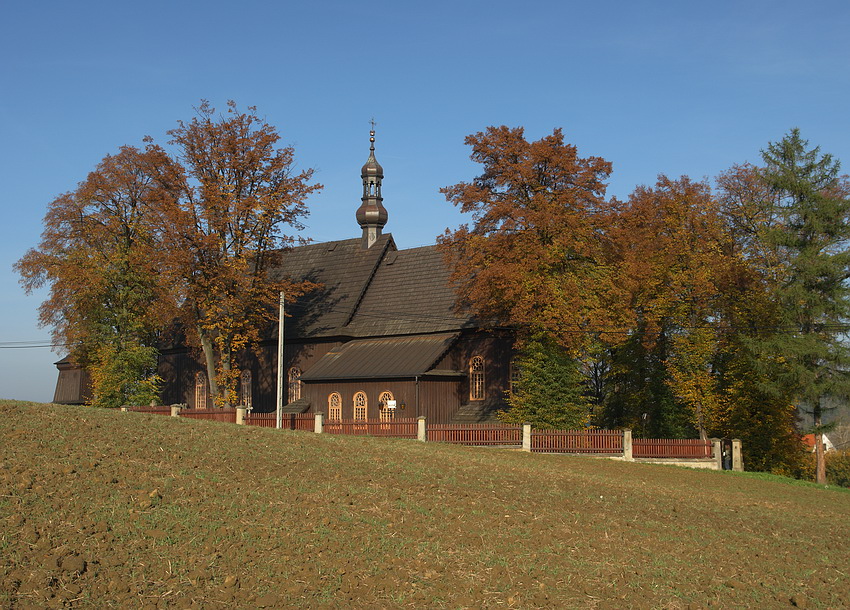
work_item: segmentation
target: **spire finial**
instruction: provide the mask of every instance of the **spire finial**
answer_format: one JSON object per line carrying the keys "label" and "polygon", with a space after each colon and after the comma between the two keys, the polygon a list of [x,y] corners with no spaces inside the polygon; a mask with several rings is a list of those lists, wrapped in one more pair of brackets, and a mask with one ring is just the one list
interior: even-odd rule
{"label": "spire finial", "polygon": [[363,230],[362,248],[370,248],[381,235],[382,229],[387,221],[387,212],[382,204],[381,185],[383,177],[383,169],[375,157],[375,131],[376,123],[373,117],[370,121],[370,151],[369,156],[361,171],[361,177],[363,181],[363,194],[361,198],[361,204],[356,213],[357,220]]}
{"label": "spire finial", "polygon": [[373,116],[370,121],[371,128],[370,131],[370,151],[374,151],[375,133],[375,129],[376,123]]}

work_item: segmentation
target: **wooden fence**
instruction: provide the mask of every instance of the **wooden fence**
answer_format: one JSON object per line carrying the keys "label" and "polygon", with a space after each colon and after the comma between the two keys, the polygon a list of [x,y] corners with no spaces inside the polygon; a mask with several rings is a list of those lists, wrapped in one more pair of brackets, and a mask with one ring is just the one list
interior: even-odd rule
{"label": "wooden fence", "polygon": [[131,412],[136,412],[149,414],[164,415],[171,416],[171,406],[133,406],[131,407],[127,407],[127,410]]}
{"label": "wooden fence", "polygon": [[633,458],[674,458],[695,459],[712,457],[712,444],[710,440],[690,439],[633,439]]}
{"label": "wooden fence", "polygon": [[[313,431],[315,427],[315,416],[312,414],[290,414],[282,414],[281,421],[282,425],[282,429],[306,431]],[[261,427],[276,428],[277,422],[277,415],[275,412],[267,413],[255,413],[249,411],[245,418],[245,424]]]}
{"label": "wooden fence", "polygon": [[499,424],[483,424],[436,424],[427,426],[426,437],[428,441],[468,445],[473,446],[522,446],[522,426]]}
{"label": "wooden fence", "polygon": [[181,409],[179,413],[179,417],[194,419],[218,421],[232,423],[236,423],[236,409],[225,409]]}
{"label": "wooden fence", "polygon": [[622,454],[624,449],[623,444],[623,431],[600,430],[533,430],[531,434],[531,451],[546,453],[603,454]]}
{"label": "wooden fence", "polygon": [[323,432],[332,434],[389,437],[413,439],[417,439],[417,418],[400,418],[385,421],[375,420],[357,420],[349,419],[324,421],[322,428]]}
{"label": "wooden fence", "polygon": [[[471,424],[437,424],[427,425],[424,418],[395,419],[386,421],[376,420],[323,420],[320,414],[283,414],[282,429],[321,432],[333,434],[401,438],[476,446],[492,446],[515,447],[538,453],[555,453],[617,457],[630,461],[635,459],[652,460],[694,460],[703,463],[713,460],[720,464],[718,439],[704,441],[697,439],[633,439],[630,430],[532,430],[529,424],[523,426],[487,423]],[[240,420],[237,416],[237,409],[174,409],[173,414],[180,417],[236,423],[276,429],[277,413],[256,413],[243,411],[244,417]],[[122,407],[122,410],[159,415],[172,414],[172,407]],[[736,450],[739,457],[736,469],[743,470],[740,458],[740,441],[733,439],[733,463]]]}

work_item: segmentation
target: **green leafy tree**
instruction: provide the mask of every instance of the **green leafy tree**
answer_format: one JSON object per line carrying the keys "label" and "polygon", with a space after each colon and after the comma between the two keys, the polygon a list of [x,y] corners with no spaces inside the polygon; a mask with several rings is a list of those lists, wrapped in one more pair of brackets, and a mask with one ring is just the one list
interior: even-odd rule
{"label": "green leafy tree", "polygon": [[577,358],[568,352],[549,335],[540,333],[530,337],[523,342],[515,362],[518,372],[518,376],[507,398],[509,409],[500,412],[499,417],[504,421],[515,424],[528,423],[539,429],[577,429],[585,427],[589,423],[591,402]]}

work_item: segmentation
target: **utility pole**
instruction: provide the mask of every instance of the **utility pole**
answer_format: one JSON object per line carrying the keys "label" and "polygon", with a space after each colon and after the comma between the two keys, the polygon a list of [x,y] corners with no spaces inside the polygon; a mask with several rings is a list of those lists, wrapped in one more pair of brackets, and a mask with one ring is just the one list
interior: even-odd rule
{"label": "utility pole", "polygon": [[277,356],[278,362],[277,381],[276,418],[276,429],[282,428],[283,393],[284,371],[284,292],[281,290],[279,304],[279,321],[278,344],[278,352]]}

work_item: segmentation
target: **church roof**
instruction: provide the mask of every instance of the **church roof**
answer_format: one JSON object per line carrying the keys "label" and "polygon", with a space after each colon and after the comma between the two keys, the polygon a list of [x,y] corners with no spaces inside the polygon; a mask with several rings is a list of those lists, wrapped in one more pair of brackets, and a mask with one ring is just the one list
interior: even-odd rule
{"label": "church roof", "polygon": [[285,333],[287,338],[313,338],[337,336],[344,333],[343,328],[351,317],[385,251],[395,249],[391,234],[382,235],[371,248],[362,249],[360,238],[311,244],[296,247],[284,254],[279,265],[270,274],[273,279],[288,277],[296,281],[308,280],[320,284],[321,288],[301,297],[296,303],[287,305],[290,316],[285,320]]}
{"label": "church roof", "polygon": [[307,280],[320,284],[321,288],[304,296],[286,310],[290,315],[285,322],[286,339],[290,341],[321,338],[359,338],[448,332],[473,327],[474,323],[470,316],[456,313],[454,292],[449,281],[449,270],[436,246],[428,246],[398,251],[390,234],[385,234],[369,249],[362,248],[361,240],[355,239],[306,245],[294,248],[285,254],[280,265],[273,273],[273,277],[289,277],[296,281]]}
{"label": "church roof", "polygon": [[339,379],[399,378],[421,375],[430,369],[449,348],[458,335],[457,333],[354,340],[346,343],[324,355],[314,366],[300,377],[304,381],[321,381]]}

